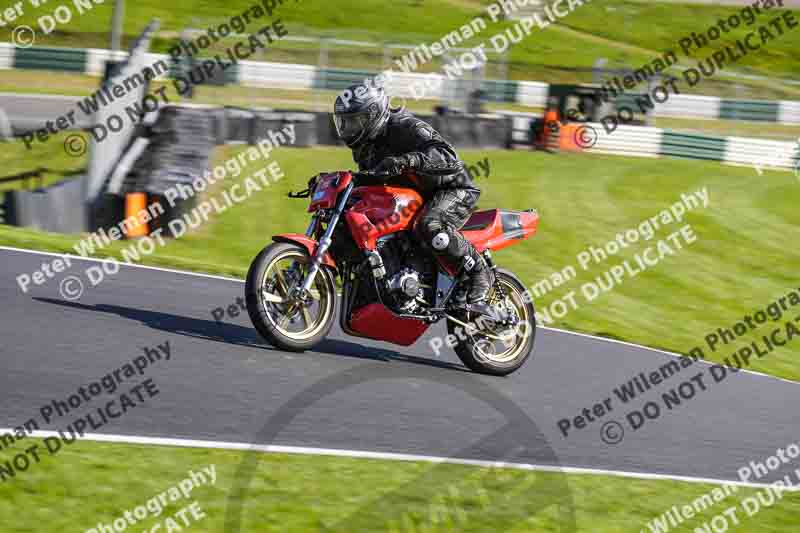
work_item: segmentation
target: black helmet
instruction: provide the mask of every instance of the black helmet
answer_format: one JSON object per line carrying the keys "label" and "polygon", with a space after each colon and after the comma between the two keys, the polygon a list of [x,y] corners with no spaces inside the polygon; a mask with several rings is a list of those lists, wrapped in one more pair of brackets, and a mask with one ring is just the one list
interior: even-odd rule
{"label": "black helmet", "polygon": [[388,120],[390,111],[389,106],[389,101],[382,87],[377,87],[363,84],[349,86],[335,101],[333,120],[337,134],[349,147],[353,147],[367,140],[372,139],[380,132]]}

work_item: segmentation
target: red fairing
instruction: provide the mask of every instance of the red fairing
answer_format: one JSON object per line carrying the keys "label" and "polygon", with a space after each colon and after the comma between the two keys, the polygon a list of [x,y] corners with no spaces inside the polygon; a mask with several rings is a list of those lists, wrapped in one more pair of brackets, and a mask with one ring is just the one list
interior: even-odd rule
{"label": "red fairing", "polygon": [[539,214],[532,210],[524,211],[514,211],[494,209],[475,212],[462,228],[462,233],[475,247],[480,252],[489,249],[495,251],[512,245],[531,236],[537,231],[539,220]]}
{"label": "red fairing", "polygon": [[411,189],[386,186],[369,186],[356,188],[352,196],[359,199],[344,216],[356,243],[362,249],[374,250],[376,246],[376,241],[379,237],[410,228],[412,222],[422,207],[423,203],[422,197],[415,191]]}
{"label": "red fairing", "polygon": [[320,209],[331,209],[335,207],[338,196],[345,189],[352,179],[351,172],[335,172],[337,173],[323,174],[318,181],[307,212],[314,212]]}
{"label": "red fairing", "polygon": [[378,303],[372,303],[359,308],[352,313],[349,324],[351,329],[358,334],[371,339],[383,341],[405,346],[409,346],[422,336],[428,327],[427,323],[415,319],[398,317],[383,305]]}
{"label": "red fairing", "polygon": [[[318,245],[317,241],[310,238],[303,234],[287,233],[273,236],[273,241],[278,242],[286,242],[298,244],[305,247],[308,251],[309,255],[313,257],[316,251]],[[323,264],[336,268],[336,264],[329,252],[323,258]]]}

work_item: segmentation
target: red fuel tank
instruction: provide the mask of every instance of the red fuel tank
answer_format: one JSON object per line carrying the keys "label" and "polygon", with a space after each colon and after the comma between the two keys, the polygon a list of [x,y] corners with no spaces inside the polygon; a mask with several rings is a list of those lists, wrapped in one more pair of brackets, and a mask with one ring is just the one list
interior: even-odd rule
{"label": "red fuel tank", "polygon": [[413,189],[384,186],[368,186],[356,188],[351,195],[357,200],[345,215],[346,220],[356,243],[361,249],[375,250],[376,246],[376,240],[381,236],[410,228],[416,216],[420,211],[423,205],[422,197]]}

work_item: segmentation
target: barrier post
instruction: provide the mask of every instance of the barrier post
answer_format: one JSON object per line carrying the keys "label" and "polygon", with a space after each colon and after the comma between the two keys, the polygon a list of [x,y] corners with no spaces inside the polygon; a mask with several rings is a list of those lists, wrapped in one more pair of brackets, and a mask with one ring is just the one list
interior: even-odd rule
{"label": "barrier post", "polygon": [[147,193],[130,193],[126,195],[125,210],[125,218],[128,219],[132,217],[136,222],[129,226],[129,230],[127,234],[128,238],[143,237],[149,235],[149,228],[147,223],[140,223],[137,215],[147,207]]}

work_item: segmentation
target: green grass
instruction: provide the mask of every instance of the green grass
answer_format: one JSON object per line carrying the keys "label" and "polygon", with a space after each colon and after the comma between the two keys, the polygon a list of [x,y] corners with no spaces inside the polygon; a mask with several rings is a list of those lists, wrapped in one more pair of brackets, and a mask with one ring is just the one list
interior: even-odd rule
{"label": "green grass", "polygon": [[[572,13],[561,22],[576,31],[567,33],[555,25],[542,30],[537,28],[520,43],[513,46],[507,60],[508,76],[512,79],[545,80],[552,82],[590,81],[591,75],[574,69],[590,67],[602,56],[612,65],[641,66],[668,49],[676,49],[677,40],[691,32],[703,30],[719,18],[736,12],[733,7],[668,5],[606,0],[595,0]],[[324,35],[376,43],[390,42],[416,45],[437,41],[484,12],[486,2],[447,0],[436,2],[405,0],[388,5],[378,0],[359,1],[358,17],[354,18],[349,3],[304,0],[281,5],[275,12],[294,36]],[[221,4],[192,0],[169,4],[152,0],[127,2],[125,16],[126,45],[154,17],[161,19],[162,29],[152,44],[155,51],[166,51],[186,26],[199,27],[224,20],[247,9],[253,3],[248,0],[234,0]],[[112,7],[107,1],[46,35],[39,32],[37,43],[44,46],[107,47]],[[800,44],[800,32],[791,31],[731,68],[771,76],[792,77],[798,70],[800,59],[794,52]],[[376,70],[384,66],[383,50],[336,46],[329,50],[328,65]],[[316,45],[284,42],[275,45],[259,59],[317,64],[318,60]],[[797,96],[796,88],[780,85],[772,86],[738,79],[735,84],[745,87],[749,97]],[[491,23],[487,17],[488,27],[463,45],[473,46],[485,42],[489,50],[494,49],[489,38],[514,25],[511,21]],[[26,3],[25,16],[13,23],[36,26],[36,18],[51,11],[49,7],[37,9]],[[730,93],[734,84],[717,85],[702,83],[702,91]],[[10,41],[12,26],[0,28],[0,40]],[[421,67],[421,72],[438,67],[438,61]],[[739,30],[730,37],[740,37],[744,31]],[[249,30],[257,30],[259,25],[256,21]],[[397,25],[398,21],[414,23]]]}
{"label": "green grass", "polygon": [[[690,48],[691,57],[684,56],[678,39],[691,36],[692,32],[704,33],[720,19],[726,19],[731,15],[740,11],[742,7],[728,6],[626,1],[612,0],[593,0],[591,9],[579,9],[564,21],[567,26],[615,41],[662,53],[670,49],[677,54],[681,63],[693,64],[697,59],[708,57],[713,51],[733,44],[761,26],[768,26],[769,21],[779,15],[783,10],[773,8],[757,16],[753,26],[741,25],[703,48]],[[800,32],[797,27],[788,31],[783,24],[784,35],[778,37],[778,32],[774,30],[775,40],[762,47],[757,53],[750,54],[729,68],[735,70],[794,78],[798,71],[798,58],[796,51],[800,45]],[[796,10],[795,19],[800,15]]]}
{"label": "green grass", "polygon": [[[71,134],[60,134],[49,139],[47,143],[33,142],[29,151],[20,139],[9,143],[0,141],[0,178],[12,176],[39,168],[43,169],[41,183],[47,186],[81,171],[86,167],[88,155],[74,157],[67,154],[63,147],[66,139]],[[0,183],[0,193],[7,190],[23,188],[23,182]],[[28,181],[31,188],[39,185],[39,178]],[[81,134],[87,140],[87,135]]]}
{"label": "green grass", "polygon": [[[530,472],[425,463],[259,453],[253,466],[248,469],[253,478],[241,500],[241,531],[268,532],[457,531],[560,532],[565,521],[559,510],[572,507],[578,531],[618,533],[648,530],[646,524],[675,505],[687,504],[713,489],[713,485],[630,479],[609,476]],[[123,516],[126,510],[133,511],[195,472],[214,465],[217,480],[194,489],[189,498],[171,502],[158,518],[149,517],[128,530],[144,532],[195,500],[207,517],[190,523],[188,532],[223,532],[228,499],[239,482],[237,471],[247,454],[242,452],[97,443],[79,441],[50,456],[42,449],[41,462],[0,485],[0,514],[5,532],[84,531]],[[787,492],[779,502],[748,519],[739,502],[758,493],[756,489],[739,489],[725,499],[671,532],[690,532],[730,506],[737,505],[741,526],[730,532],[781,532],[790,530],[800,510],[800,494]],[[0,462],[6,462],[25,447],[42,443],[36,439],[26,439],[0,453]]]}
{"label": "green grass", "polygon": [[[537,300],[540,310],[605,273],[610,267],[643,251],[651,243],[639,243],[603,263],[581,270],[575,256],[589,245],[601,246],[623,231],[635,227],[679,199],[681,194],[708,187],[711,207],[694,211],[685,218],[699,238],[693,245],[633,278],[626,277],[620,286],[589,303],[578,298],[580,307],[554,323],[558,327],[608,336],[683,353],[703,343],[706,333],[730,325],[798,286],[796,273],[800,252],[789,240],[800,223],[800,182],[792,173],[767,171],[761,178],[749,167],[729,167],[717,163],[664,159],[652,160],[581,154],[556,156],[522,151],[464,151],[461,155],[468,164],[488,156],[491,166],[491,177],[477,181],[483,191],[479,207],[538,208],[542,219],[536,237],[495,254],[499,264],[515,271],[528,286],[572,265],[579,271],[577,277]],[[198,232],[173,241],[145,259],[145,263],[243,277],[253,258],[275,233],[304,232],[308,219],[305,201],[285,198],[288,191],[304,189],[308,177],[320,171],[353,168],[353,163],[347,150],[332,148],[282,149],[274,153],[287,177],[203,226]],[[0,244],[67,252],[78,238],[0,226]],[[754,363],[753,369],[789,379],[800,380],[800,343],[791,344]],[[241,146],[219,149],[218,159],[240,152]],[[660,240],[680,227],[677,223],[656,232]],[[124,242],[97,253],[119,255]],[[741,339],[735,347],[742,346],[765,332],[757,329],[753,336]],[[715,361],[733,352],[735,346],[714,355]],[[0,151],[0,164],[14,156]],[[251,164],[250,172],[262,167],[259,162]],[[229,187],[228,178],[220,186]]]}

